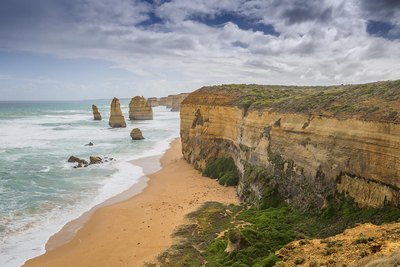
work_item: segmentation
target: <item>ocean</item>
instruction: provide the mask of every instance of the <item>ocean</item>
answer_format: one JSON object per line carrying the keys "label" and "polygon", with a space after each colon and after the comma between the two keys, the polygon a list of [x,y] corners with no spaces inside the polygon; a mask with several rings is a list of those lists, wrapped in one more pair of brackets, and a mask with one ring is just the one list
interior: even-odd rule
{"label": "ocean", "polygon": [[[162,154],[169,146],[170,141],[179,136],[179,113],[170,111],[164,107],[153,107],[154,120],[142,121],[129,121],[128,112],[129,99],[121,99],[121,105],[128,127],[111,129],[108,125],[109,112],[111,100],[98,100],[66,102],[0,102],[0,266],[5,267],[19,266],[28,259],[44,253],[44,246],[49,237],[60,230],[66,223],[78,217],[95,206],[135,185],[143,174],[143,169],[126,161]],[[66,162],[71,155],[87,159],[92,155],[116,159],[102,164],[91,165],[86,168],[73,168],[74,164]],[[135,126],[142,130],[145,140],[131,141],[130,132]],[[103,118],[103,121],[94,121],[91,108],[91,104],[96,104]],[[91,141],[94,146],[84,146]]]}

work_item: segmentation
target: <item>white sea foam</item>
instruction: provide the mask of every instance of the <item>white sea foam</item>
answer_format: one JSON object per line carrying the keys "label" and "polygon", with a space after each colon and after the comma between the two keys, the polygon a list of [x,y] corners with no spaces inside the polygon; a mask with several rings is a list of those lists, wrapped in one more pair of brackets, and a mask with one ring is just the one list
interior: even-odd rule
{"label": "white sea foam", "polygon": [[[61,115],[48,114],[22,118],[10,121],[6,120],[0,121],[0,126],[2,130],[0,141],[1,160],[8,166],[15,164],[20,167],[10,169],[10,175],[19,170],[24,162],[26,170],[20,175],[35,175],[36,172],[45,178],[46,183],[41,180],[32,180],[28,187],[36,188],[36,191],[27,192],[30,197],[45,198],[47,193],[49,197],[60,197],[59,193],[68,194],[72,189],[61,187],[54,191],[45,190],[48,181],[55,183],[59,179],[64,183],[71,183],[74,173],[78,175],[86,172],[88,177],[78,177],[76,181],[84,186],[83,197],[77,202],[73,203],[70,196],[65,205],[53,203],[51,199],[43,201],[32,211],[21,208],[21,212],[17,210],[9,216],[0,218],[0,228],[3,223],[8,229],[10,234],[0,241],[0,266],[12,267],[21,265],[24,261],[43,253],[45,244],[50,236],[57,232],[69,221],[78,217],[84,212],[98,204],[124,191],[134,185],[143,174],[142,169],[125,161],[162,154],[168,147],[171,139],[179,136],[179,115],[168,111],[161,107],[154,109],[154,121],[127,121],[128,128],[109,129],[106,121],[92,123],[91,114],[77,110],[69,112],[60,109]],[[82,169],[74,169],[66,160],[71,155],[87,158],[93,154],[116,158],[117,161],[92,166]],[[132,141],[129,136],[130,130],[135,127],[140,127],[146,139],[140,142]],[[21,194],[17,194],[10,198],[7,208],[17,204],[27,196]],[[93,147],[83,146],[90,141],[94,143]],[[8,181],[11,177],[1,177],[3,182]],[[100,170],[108,171],[103,176]],[[124,113],[127,114],[127,109],[124,105]],[[3,193],[4,188],[0,187]],[[74,112],[83,112],[78,114]]]}
{"label": "white sea foam", "polygon": [[89,210],[93,207],[118,194],[128,189],[139,181],[139,178],[144,175],[142,169],[124,161],[115,163],[118,171],[109,178],[102,181],[102,184],[98,191],[98,195],[92,199],[89,197],[84,201],[65,208],[53,209],[43,216],[43,214],[34,219],[38,220],[33,227],[24,226],[19,233],[9,236],[2,241],[2,245],[0,249],[0,266],[7,267],[20,266],[27,260],[33,257],[43,254],[45,251],[45,245],[49,237],[60,230],[68,222],[80,216],[85,212]]}

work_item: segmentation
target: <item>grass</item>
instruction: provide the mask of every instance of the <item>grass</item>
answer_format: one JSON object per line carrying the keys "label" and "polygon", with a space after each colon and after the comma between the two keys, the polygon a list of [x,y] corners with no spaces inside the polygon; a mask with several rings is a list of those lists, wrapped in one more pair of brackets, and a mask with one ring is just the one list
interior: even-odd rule
{"label": "grass", "polygon": [[[357,207],[351,199],[342,197],[330,200],[327,208],[318,213],[304,212],[294,208],[285,202],[277,194],[268,194],[264,203],[274,203],[274,206],[265,207],[238,205],[225,205],[214,202],[207,203],[198,210],[188,216],[192,224],[181,227],[175,235],[181,240],[179,244],[174,246],[160,256],[160,266],[273,266],[280,261],[275,252],[294,240],[303,240],[307,244],[307,238],[324,238],[340,233],[347,228],[352,227],[359,223],[370,222],[378,224],[400,220],[400,209],[390,207],[363,209]],[[369,242],[368,237],[361,236],[353,242]],[[330,246],[329,241],[326,246],[328,254]],[[302,259],[298,258],[299,265]]]}
{"label": "grass", "polygon": [[[232,105],[237,106],[243,109],[245,114],[252,109],[268,109],[274,111],[285,113],[303,113],[311,115],[342,118],[348,118],[353,117],[365,120],[380,121],[386,121],[400,123],[400,80],[394,81],[386,81],[363,84],[353,85],[321,86],[289,86],[242,84],[233,84],[205,87],[201,88],[198,92],[216,100],[213,103],[223,105]],[[190,103],[190,97],[185,101]],[[203,101],[209,101],[207,97]],[[197,97],[195,101],[199,101]]]}
{"label": "grass", "polygon": [[239,174],[235,164],[232,158],[221,157],[223,158],[212,159],[208,162],[202,174],[205,176],[215,179],[218,179],[218,181],[221,185],[230,186],[234,186],[238,184],[239,178]]}

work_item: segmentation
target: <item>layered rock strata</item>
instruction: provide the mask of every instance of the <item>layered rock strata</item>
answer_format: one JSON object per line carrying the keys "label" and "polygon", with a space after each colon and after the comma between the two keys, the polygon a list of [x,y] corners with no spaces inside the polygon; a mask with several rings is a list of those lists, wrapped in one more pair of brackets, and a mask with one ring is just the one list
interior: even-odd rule
{"label": "layered rock strata", "polygon": [[171,111],[175,112],[180,111],[180,106],[182,102],[189,94],[187,93],[180,93],[182,94],[172,96]]}
{"label": "layered rock strata", "polygon": [[151,107],[157,107],[159,105],[159,101],[158,101],[157,97],[151,97],[147,99],[147,101]]}
{"label": "layered rock strata", "polygon": [[110,111],[109,126],[113,128],[122,128],[126,127],[126,124],[125,119],[122,113],[122,111],[120,105],[119,99],[114,97],[111,104]]}
{"label": "layered rock strata", "polygon": [[153,118],[153,113],[151,105],[147,102],[145,98],[140,96],[135,96],[135,97],[131,99],[129,106],[129,119],[132,120],[152,120]]}
{"label": "layered rock strata", "polygon": [[97,106],[93,104],[92,107],[93,114],[94,120],[102,120],[102,118],[100,112],[98,110]]}
{"label": "layered rock strata", "polygon": [[203,170],[208,161],[220,157],[232,157],[240,173],[238,193],[243,201],[256,201],[272,191],[277,191],[295,205],[304,209],[325,207],[327,198],[339,194],[349,195],[362,206],[376,207],[385,205],[400,206],[400,115],[400,81],[388,82],[340,87],[316,88],[299,87],[293,88],[272,86],[259,89],[255,86],[239,85],[208,87],[202,88],[189,95],[180,105],[182,150],[184,158],[198,169]]}
{"label": "layered rock strata", "polygon": [[168,97],[161,97],[159,101],[159,105],[162,106],[166,106],[167,98]]}

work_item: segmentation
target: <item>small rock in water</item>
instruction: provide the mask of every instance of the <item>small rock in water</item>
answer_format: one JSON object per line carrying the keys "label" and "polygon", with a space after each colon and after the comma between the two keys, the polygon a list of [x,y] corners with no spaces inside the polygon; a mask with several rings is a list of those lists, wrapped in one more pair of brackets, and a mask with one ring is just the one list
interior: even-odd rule
{"label": "small rock in water", "polygon": [[139,140],[144,139],[144,138],[140,129],[139,128],[135,128],[131,131],[130,135],[133,140]]}
{"label": "small rock in water", "polygon": [[90,156],[90,164],[99,164],[103,162],[101,157],[97,156]]}
{"label": "small rock in water", "polygon": [[73,163],[77,162],[76,163],[84,164],[88,164],[88,162],[87,161],[74,156],[70,156],[70,159],[69,157],[68,162]]}
{"label": "small rock in water", "polygon": [[95,145],[91,142],[87,143],[89,144],[85,144],[85,146],[91,146]]}

